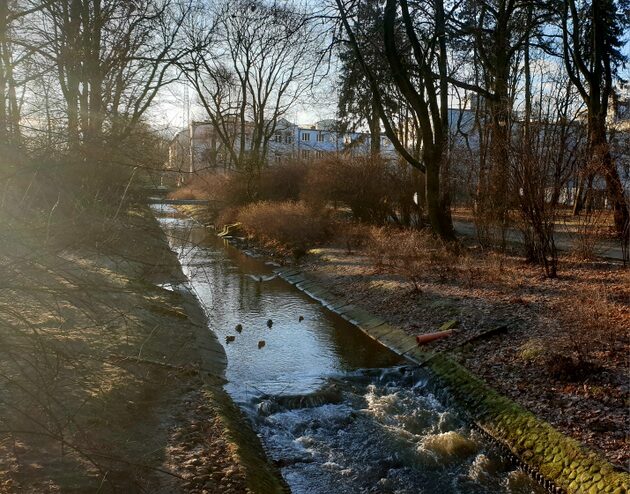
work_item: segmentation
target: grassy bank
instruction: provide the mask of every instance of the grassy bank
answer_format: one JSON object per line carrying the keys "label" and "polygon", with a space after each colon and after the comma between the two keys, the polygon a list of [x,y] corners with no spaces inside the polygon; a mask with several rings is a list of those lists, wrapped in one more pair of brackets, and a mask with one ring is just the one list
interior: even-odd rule
{"label": "grassy bank", "polygon": [[159,286],[184,280],[178,263],[158,225],[132,188],[110,184],[107,188],[116,200],[103,200],[103,189],[74,187],[70,180],[62,185],[25,173],[23,183],[11,183],[0,211],[3,232],[0,253],[3,287],[0,297],[0,492],[226,492],[281,492],[285,486],[267,462],[258,441],[221,387],[226,358],[219,344],[213,341],[194,298]]}

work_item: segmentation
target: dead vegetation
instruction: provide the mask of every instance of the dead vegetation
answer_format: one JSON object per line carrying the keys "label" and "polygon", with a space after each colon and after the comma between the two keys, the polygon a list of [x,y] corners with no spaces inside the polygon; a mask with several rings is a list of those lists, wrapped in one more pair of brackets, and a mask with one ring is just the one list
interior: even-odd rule
{"label": "dead vegetation", "polygon": [[[301,266],[320,280],[336,295],[416,334],[432,332],[451,319],[459,322],[455,335],[433,344],[434,349],[449,352],[489,383],[571,436],[602,452],[614,464],[623,465],[629,460],[627,404],[630,399],[626,385],[630,350],[630,272],[622,266],[600,261],[588,262],[566,254],[559,257],[559,277],[548,279],[538,266],[526,263],[521,255],[482,250],[472,241],[453,246],[444,244],[426,232],[342,222],[331,244],[304,258]],[[503,326],[508,328],[487,338],[475,338],[488,330]]]}
{"label": "dead vegetation", "polygon": [[[75,165],[57,164],[54,176],[48,173],[52,166],[19,171],[5,189],[0,218],[3,234],[0,243],[0,271],[4,286],[0,298],[0,471],[0,492],[188,492],[186,484],[199,472],[184,470],[167,455],[171,448],[186,447],[191,438],[173,436],[172,429],[190,430],[189,415],[177,415],[174,406],[191,388],[202,389],[199,369],[215,366],[218,374],[223,364],[203,362],[195,344],[198,329],[183,308],[183,297],[156,284],[179,280],[176,261],[150,212],[135,203],[141,192],[131,185],[133,176],[120,170],[97,170],[92,174],[75,174]],[[230,470],[209,479],[208,486],[229,486],[221,492],[244,492],[233,457],[225,452],[222,427],[213,423],[213,414],[200,415],[194,419],[207,421],[211,433],[200,442],[213,459],[205,463],[210,475],[222,469]],[[101,182],[105,172],[114,174]]]}
{"label": "dead vegetation", "polygon": [[331,237],[333,226],[329,216],[324,212],[317,212],[303,202],[259,202],[251,204],[241,209],[237,218],[246,233],[268,247],[276,247],[289,252],[298,257],[306,253],[309,248],[323,243]]}

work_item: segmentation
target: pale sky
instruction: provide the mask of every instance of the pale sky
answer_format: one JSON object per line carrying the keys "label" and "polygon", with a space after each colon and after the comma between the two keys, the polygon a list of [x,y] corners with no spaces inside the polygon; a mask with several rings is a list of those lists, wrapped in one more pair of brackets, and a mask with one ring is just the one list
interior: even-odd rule
{"label": "pale sky", "polygon": [[[207,119],[204,109],[198,104],[195,90],[190,86],[186,92],[186,84],[182,82],[172,84],[162,90],[152,108],[148,111],[147,118],[153,127],[164,131],[171,135],[187,126],[190,114],[190,120],[198,121]],[[311,124],[324,119],[335,118],[337,103],[337,95],[331,80],[321,86],[320,97],[307,95],[289,111],[285,118],[300,125]],[[190,112],[187,103],[188,99],[190,103]]]}

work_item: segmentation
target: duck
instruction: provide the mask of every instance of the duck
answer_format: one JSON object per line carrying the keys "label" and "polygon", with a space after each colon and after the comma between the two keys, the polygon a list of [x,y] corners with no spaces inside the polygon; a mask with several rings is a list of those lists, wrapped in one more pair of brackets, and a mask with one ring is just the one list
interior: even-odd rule
{"label": "duck", "polygon": [[236,340],[234,335],[229,335],[227,336],[226,337],[226,344],[228,344]]}
{"label": "duck", "polygon": [[304,318],[303,316],[299,316],[299,322],[301,322],[305,319]]}
{"label": "duck", "polygon": [[240,323],[236,325],[235,330],[239,333],[241,333],[243,328],[241,324]]}
{"label": "duck", "polygon": [[271,329],[273,325],[273,321],[270,319],[268,319],[267,323],[267,327]]}
{"label": "duck", "polygon": [[258,343],[258,349],[259,349],[263,348],[266,344],[267,343],[263,340],[260,340]]}

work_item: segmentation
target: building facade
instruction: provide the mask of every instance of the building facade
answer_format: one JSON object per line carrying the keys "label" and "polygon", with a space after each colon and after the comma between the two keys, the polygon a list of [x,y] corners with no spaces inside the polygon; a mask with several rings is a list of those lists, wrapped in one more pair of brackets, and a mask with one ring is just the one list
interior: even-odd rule
{"label": "building facade", "polygon": [[[266,162],[272,165],[288,159],[313,160],[321,158],[330,153],[340,153],[348,155],[368,155],[371,151],[371,134],[361,132],[340,132],[338,123],[334,120],[322,120],[311,126],[299,126],[284,119],[277,122],[275,131],[268,143],[266,154]],[[213,125],[208,122],[192,122],[187,129],[178,132],[169,145],[168,169],[185,173],[192,173],[208,169],[231,169],[232,163],[224,144],[217,134]],[[395,159],[397,155],[393,145],[386,136],[380,136],[380,154],[387,159]],[[251,149],[252,143],[253,125],[245,123],[245,150]],[[234,136],[235,145],[239,137],[235,131]]]}

